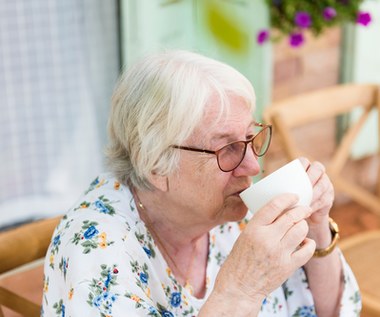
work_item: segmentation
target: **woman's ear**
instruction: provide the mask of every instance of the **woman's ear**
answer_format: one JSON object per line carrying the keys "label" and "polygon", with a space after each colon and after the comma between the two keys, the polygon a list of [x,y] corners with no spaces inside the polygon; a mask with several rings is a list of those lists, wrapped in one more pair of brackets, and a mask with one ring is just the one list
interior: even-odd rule
{"label": "woman's ear", "polygon": [[165,192],[169,191],[169,181],[167,176],[165,176],[159,175],[153,172],[152,172],[150,177],[149,178],[150,183],[156,188],[161,191]]}

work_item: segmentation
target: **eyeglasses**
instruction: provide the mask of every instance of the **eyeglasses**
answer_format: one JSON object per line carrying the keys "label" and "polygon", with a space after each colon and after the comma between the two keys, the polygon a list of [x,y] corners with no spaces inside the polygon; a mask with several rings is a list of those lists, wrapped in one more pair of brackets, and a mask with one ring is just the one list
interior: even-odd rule
{"label": "eyeglasses", "polygon": [[255,155],[258,157],[264,156],[269,147],[271,141],[272,133],[272,126],[259,123],[254,123],[258,131],[251,139],[244,141],[237,141],[230,143],[215,151],[203,149],[194,148],[185,146],[180,146],[174,145],[171,147],[178,149],[196,152],[198,152],[216,155],[219,168],[224,172],[229,172],[235,169],[240,165],[243,160],[245,156],[248,144],[250,144]]}

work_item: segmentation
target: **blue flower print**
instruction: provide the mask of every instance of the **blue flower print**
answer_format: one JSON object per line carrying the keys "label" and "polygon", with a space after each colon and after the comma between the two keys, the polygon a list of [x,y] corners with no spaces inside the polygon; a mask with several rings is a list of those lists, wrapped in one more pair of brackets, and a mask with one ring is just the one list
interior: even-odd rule
{"label": "blue flower print", "polygon": [[56,316],[60,316],[59,315],[62,317],[65,317],[65,305],[63,304],[63,300],[61,299],[60,298],[59,302],[57,302],[53,304],[53,308],[55,309]]}
{"label": "blue flower print", "polygon": [[93,279],[90,284],[90,291],[87,302],[91,306],[97,308],[103,317],[108,316],[112,316],[112,308],[113,304],[118,298],[119,294],[111,292],[111,288],[115,285],[117,285],[117,274],[119,272],[115,264],[111,267],[102,263],[101,268],[100,279]]}
{"label": "blue flower print", "polygon": [[60,244],[60,236],[61,238],[60,234],[59,234],[55,236],[53,240],[53,245],[56,246]]}
{"label": "blue flower print", "polygon": [[171,297],[171,301],[170,301],[172,306],[174,307],[178,307],[181,303],[181,293],[177,292],[173,292]]}
{"label": "blue flower print", "polygon": [[141,282],[144,282],[142,283],[147,284],[148,280],[148,278],[149,278],[147,274],[143,272],[140,273],[140,278]]}
{"label": "blue flower print", "polygon": [[144,246],[143,247],[143,248],[145,252],[148,256],[150,258],[152,255],[151,251],[148,247]]}
{"label": "blue flower print", "polygon": [[106,197],[103,195],[102,195],[98,197],[98,199],[91,203],[99,212],[109,215],[113,216],[116,212],[114,207],[113,204],[119,202],[117,201],[111,201]]}
{"label": "blue flower print", "polygon": [[317,317],[314,306],[301,306],[303,307],[299,307],[293,316],[296,317]]}
{"label": "blue flower print", "polygon": [[84,233],[84,238],[88,240],[89,239],[90,239],[95,236],[95,235],[99,233],[99,232],[96,228],[95,226],[90,226]]}
{"label": "blue flower print", "polygon": [[110,272],[108,272],[107,277],[104,283],[104,285],[108,290],[109,285],[111,281],[112,277]]}
{"label": "blue flower print", "polygon": [[150,305],[149,310],[150,314],[157,315],[158,313],[157,309],[155,307],[151,306]]}
{"label": "blue flower print", "polygon": [[66,280],[67,268],[68,270],[69,263],[69,259],[67,258],[61,257],[61,260],[59,264],[59,268],[63,275],[65,280]]}
{"label": "blue flower print", "polygon": [[96,201],[95,202],[95,206],[100,212],[105,213],[109,213],[109,212],[108,208],[104,205],[103,201],[99,200],[98,200]]}
{"label": "blue flower print", "polygon": [[99,308],[101,306],[102,302],[102,296],[100,295],[96,295],[98,296],[95,296],[92,303],[94,306]]}
{"label": "blue flower print", "polygon": [[112,304],[116,301],[116,295],[109,292],[104,292],[103,295],[103,304],[106,311],[110,313],[112,308]]}
{"label": "blue flower print", "polygon": [[174,316],[170,311],[164,310],[166,311],[162,311],[161,314],[163,317],[174,317]]}
{"label": "blue flower print", "polygon": [[99,178],[100,177],[96,177],[92,182],[90,185],[91,186],[95,186],[99,184],[100,183]]}
{"label": "blue flower print", "polygon": [[94,306],[109,313],[111,312],[113,303],[116,301],[117,297],[116,295],[109,292],[102,292],[104,293],[98,295],[94,297],[93,302],[92,302]]}
{"label": "blue flower print", "polygon": [[87,194],[91,191],[104,185],[108,183],[108,181],[104,179],[99,179],[101,178],[97,177],[91,183],[89,187],[85,192],[85,194]]}

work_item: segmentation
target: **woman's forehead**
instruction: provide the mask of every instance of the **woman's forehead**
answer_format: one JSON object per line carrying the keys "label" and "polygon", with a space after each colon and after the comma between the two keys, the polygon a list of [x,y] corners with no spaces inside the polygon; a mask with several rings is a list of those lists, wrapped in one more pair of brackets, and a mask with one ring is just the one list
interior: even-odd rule
{"label": "woman's forehead", "polygon": [[221,139],[232,140],[238,139],[240,135],[247,133],[247,130],[253,129],[255,124],[250,109],[245,103],[240,102],[239,104],[233,104],[227,109],[221,113],[219,107],[210,105],[206,111],[202,120],[194,132],[191,139],[195,138],[199,140],[200,139],[205,142],[221,140]]}

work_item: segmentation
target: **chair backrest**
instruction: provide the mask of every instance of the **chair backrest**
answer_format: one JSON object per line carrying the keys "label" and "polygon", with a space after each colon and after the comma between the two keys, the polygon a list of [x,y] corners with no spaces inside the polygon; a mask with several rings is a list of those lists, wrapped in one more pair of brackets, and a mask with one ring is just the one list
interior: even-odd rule
{"label": "chair backrest", "polygon": [[[19,226],[13,229],[9,229],[0,233],[0,276],[8,275],[13,271],[23,266],[45,257],[46,252],[51,240],[54,229],[57,225],[61,217],[46,219]],[[35,303],[24,297],[10,290],[0,286],[0,316],[3,316],[1,306],[6,307],[25,316],[31,317],[40,316],[40,311],[41,307],[40,303]],[[42,289],[41,294],[42,297]]]}
{"label": "chair backrest", "polygon": [[[265,121],[272,124],[276,133],[280,138],[288,160],[291,160],[301,155],[308,156],[307,153],[301,151],[291,131],[297,127],[346,114],[359,107],[363,110],[361,115],[358,120],[347,129],[335,151],[326,166],[328,174],[334,184],[336,189],[342,191],[356,201],[365,206],[380,216],[380,201],[379,196],[351,181],[341,175],[342,170],[350,156],[350,151],[357,135],[361,130],[369,115],[372,109],[377,109],[380,115],[380,101],[379,86],[374,84],[342,84],[316,91],[306,93],[277,102],[271,105],[264,110],[263,116]],[[377,192],[380,193],[380,188],[377,188]]]}

